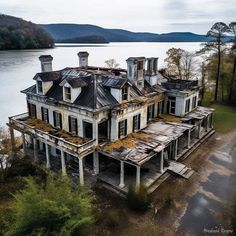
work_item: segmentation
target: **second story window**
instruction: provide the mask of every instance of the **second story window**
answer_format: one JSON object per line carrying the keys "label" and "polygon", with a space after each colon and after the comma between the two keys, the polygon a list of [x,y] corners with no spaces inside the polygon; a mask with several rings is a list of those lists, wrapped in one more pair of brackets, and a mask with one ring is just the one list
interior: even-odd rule
{"label": "second story window", "polygon": [[49,124],[49,118],[48,109],[44,108],[45,107],[41,107],[41,110],[42,120],[48,122]]}
{"label": "second story window", "polygon": [[62,129],[62,116],[60,112],[54,111],[53,113],[54,123],[54,127],[59,128],[57,129]]}
{"label": "second story window", "polygon": [[147,107],[147,121],[149,121],[153,119],[154,117],[154,104],[150,105]]}
{"label": "second story window", "polygon": [[197,96],[194,96],[192,100],[192,109],[194,109],[197,105]]}
{"label": "second story window", "polygon": [[187,99],[185,105],[185,113],[189,112],[190,110],[190,99]]}
{"label": "second story window", "polygon": [[37,118],[37,116],[36,105],[29,103],[28,104],[29,116],[32,118]]}
{"label": "second story window", "polygon": [[175,115],[176,109],[176,97],[170,97],[172,96],[168,97],[167,106],[167,110],[169,115],[170,114]]}
{"label": "second story window", "polygon": [[42,81],[37,81],[37,89],[38,93],[43,93],[43,86]]}
{"label": "second story window", "polygon": [[128,86],[124,86],[122,89],[122,101],[127,100],[128,100]]}
{"label": "second story window", "polygon": [[69,132],[74,135],[78,135],[78,129],[77,118],[69,116],[68,118],[69,124]]}
{"label": "second story window", "polygon": [[133,132],[138,131],[140,128],[140,122],[141,118],[140,120],[141,116],[140,114],[137,115],[133,116]]}
{"label": "second story window", "polygon": [[65,100],[69,100],[70,102],[71,98],[71,88],[69,87],[64,87],[65,99]]}
{"label": "second story window", "polygon": [[127,118],[126,120],[120,121],[118,124],[118,138],[122,138],[126,136],[127,134]]}

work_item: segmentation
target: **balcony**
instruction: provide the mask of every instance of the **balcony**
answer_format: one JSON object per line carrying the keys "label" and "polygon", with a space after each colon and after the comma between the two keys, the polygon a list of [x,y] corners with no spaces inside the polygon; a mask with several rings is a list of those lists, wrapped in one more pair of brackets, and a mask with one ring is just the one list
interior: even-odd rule
{"label": "balcony", "polygon": [[16,130],[30,135],[37,139],[39,139],[51,145],[64,150],[73,155],[84,154],[88,152],[93,150],[96,144],[96,139],[87,139],[72,135],[65,131],[56,129],[49,124],[41,120],[35,119],[30,118],[28,112],[23,114],[17,115],[9,118],[9,126]]}

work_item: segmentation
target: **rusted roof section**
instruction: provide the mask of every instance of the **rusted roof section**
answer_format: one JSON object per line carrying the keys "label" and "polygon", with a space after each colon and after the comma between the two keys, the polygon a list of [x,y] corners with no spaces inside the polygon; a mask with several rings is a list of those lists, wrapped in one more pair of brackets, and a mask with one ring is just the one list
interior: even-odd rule
{"label": "rusted roof section", "polygon": [[205,118],[213,112],[215,111],[215,109],[207,107],[203,107],[199,106],[197,108],[189,113],[183,118],[181,119],[184,120],[192,120],[190,119],[203,120],[201,119]]}

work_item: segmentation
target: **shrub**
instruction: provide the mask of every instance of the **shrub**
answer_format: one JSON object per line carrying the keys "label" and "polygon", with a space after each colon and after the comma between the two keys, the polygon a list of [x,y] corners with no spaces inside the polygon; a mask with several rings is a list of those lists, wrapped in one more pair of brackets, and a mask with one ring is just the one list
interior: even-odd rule
{"label": "shrub", "polygon": [[105,224],[110,228],[114,228],[118,226],[120,221],[120,216],[119,212],[118,212],[114,210],[111,211],[106,214]]}
{"label": "shrub", "polygon": [[26,188],[15,195],[16,202],[16,206],[14,218],[14,223],[7,235],[61,235],[65,236],[74,235],[87,235],[89,228],[93,222],[92,211],[92,198],[85,189],[79,187],[73,190],[71,189],[72,183],[68,178],[62,177],[55,179],[51,176],[48,176],[46,183],[42,185],[37,183],[34,179],[30,178],[26,180]]}
{"label": "shrub", "polygon": [[149,197],[146,187],[141,184],[139,189],[135,188],[134,186],[130,186],[128,191],[127,198],[128,205],[131,209],[136,211],[143,212],[147,210],[149,206],[151,201],[150,196]]}

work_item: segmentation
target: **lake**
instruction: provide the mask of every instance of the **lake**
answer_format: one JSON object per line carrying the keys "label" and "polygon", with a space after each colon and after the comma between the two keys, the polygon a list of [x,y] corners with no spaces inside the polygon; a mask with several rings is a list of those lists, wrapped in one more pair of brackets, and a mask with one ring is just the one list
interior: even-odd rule
{"label": "lake", "polygon": [[67,67],[74,67],[78,66],[79,62],[77,54],[80,51],[88,51],[90,55],[89,58],[89,65],[104,66],[104,61],[113,57],[119,63],[121,68],[126,68],[126,58],[134,56],[159,57],[159,68],[164,66],[164,60],[166,57],[166,51],[171,47],[180,48],[190,51],[196,51],[200,49],[200,43],[111,43],[107,45],[87,45],[75,44],[65,45],[61,44],[53,49],[31,50],[0,51],[0,125],[4,125],[8,121],[8,117],[11,116],[26,112],[26,104],[25,95],[19,92],[22,90],[34,84],[33,78],[35,74],[41,70],[40,64],[38,57],[43,54],[49,54],[53,56],[53,71]]}

